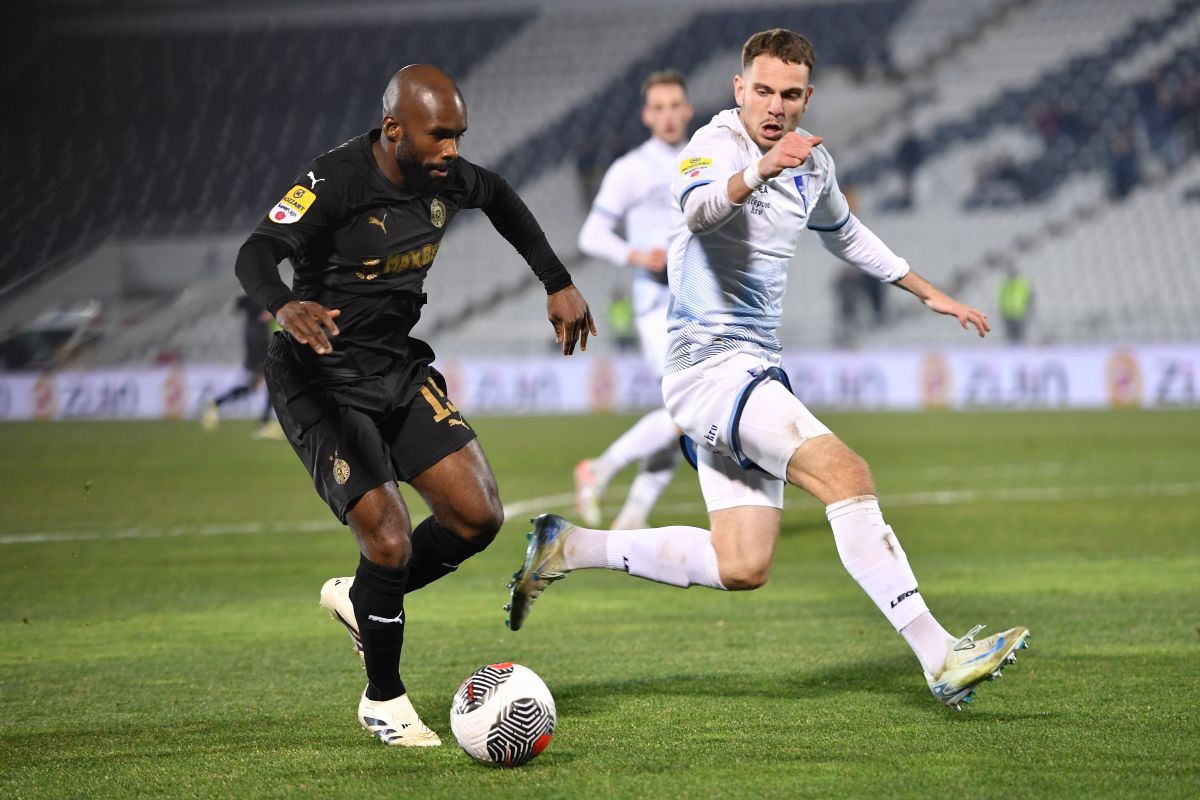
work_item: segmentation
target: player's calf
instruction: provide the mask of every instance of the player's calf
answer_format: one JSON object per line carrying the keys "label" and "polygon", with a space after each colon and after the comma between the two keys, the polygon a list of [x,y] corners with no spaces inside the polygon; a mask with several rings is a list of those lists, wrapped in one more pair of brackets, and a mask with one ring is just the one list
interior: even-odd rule
{"label": "player's calf", "polygon": [[429,517],[414,529],[411,537],[412,557],[409,563],[409,573],[408,592],[412,592],[455,571],[464,561],[487,548],[499,532],[503,519],[502,510],[497,510],[494,514],[480,518],[470,523],[460,523],[460,528],[454,528],[435,517]]}

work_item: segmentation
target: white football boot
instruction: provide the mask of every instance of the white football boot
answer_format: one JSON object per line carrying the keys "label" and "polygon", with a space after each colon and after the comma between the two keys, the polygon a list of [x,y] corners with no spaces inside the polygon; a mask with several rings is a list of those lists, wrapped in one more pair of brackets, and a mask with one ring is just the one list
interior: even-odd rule
{"label": "white football boot", "polygon": [[201,426],[203,430],[210,433],[214,432],[218,429],[220,422],[219,411],[217,406],[213,400],[207,399],[203,406],[199,417]]}
{"label": "white football boot", "polygon": [[532,520],[535,529],[526,536],[529,540],[525,560],[521,568],[513,574],[513,581],[507,585],[511,590],[510,603],[504,607],[510,613],[506,622],[511,631],[520,630],[534,602],[551,582],[564,578],[568,572],[563,547],[565,540],[575,526],[564,518],[551,514],[544,514]]}
{"label": "white football boot", "polygon": [[391,746],[426,747],[439,746],[441,742],[439,736],[422,722],[406,694],[386,701],[370,701],[364,692],[359,704],[358,717],[360,724],[385,744]]}
{"label": "white football boot", "polygon": [[940,672],[935,676],[925,673],[926,680],[932,693],[942,704],[955,710],[961,710],[960,703],[969,703],[973,700],[975,686],[984,681],[999,678],[1004,667],[1016,661],[1015,650],[1027,648],[1030,634],[1027,628],[1019,626],[980,640],[973,639],[986,626],[977,625],[960,639],[949,642],[946,661]]}
{"label": "white football boot", "polygon": [[590,460],[584,459],[577,464],[574,471],[576,508],[585,526],[596,527],[601,523],[601,514],[600,503],[606,487],[597,480]]}
{"label": "white football boot", "polygon": [[359,633],[355,615],[349,592],[354,580],[353,576],[328,579],[323,586],[320,593],[319,605],[328,612],[332,619],[342,624],[351,636],[354,649],[365,669],[362,643]]}

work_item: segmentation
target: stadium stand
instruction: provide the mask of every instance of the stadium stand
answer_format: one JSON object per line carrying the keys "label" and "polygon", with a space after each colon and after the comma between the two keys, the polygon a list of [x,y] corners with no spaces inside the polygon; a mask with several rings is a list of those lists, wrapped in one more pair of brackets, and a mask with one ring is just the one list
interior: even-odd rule
{"label": "stadium stand", "polygon": [[[498,44],[515,35],[532,15],[507,14],[457,21],[452,29],[439,19],[387,25],[352,23],[335,27],[271,27],[143,32],[61,33],[38,51],[13,101],[29,113],[0,140],[0,178],[10,190],[12,236],[0,256],[0,285],[11,284],[36,265],[67,262],[97,240],[114,236],[164,236],[229,230],[253,220],[292,179],[292,169],[361,131],[377,114],[380,80],[394,69],[398,50],[410,61],[436,60],[454,74],[465,75]],[[89,121],[86,134],[63,130],[65,108],[73,119]]]}
{"label": "stadium stand", "polygon": [[[641,141],[638,86],[646,71],[669,66],[688,72],[699,125],[731,102],[729,83],[742,39],[755,30],[778,25],[804,30],[818,45],[817,93],[807,125],[824,135],[839,164],[843,185],[856,187],[862,217],[920,270],[988,308],[1003,268],[1014,262],[1033,280],[1039,309],[1032,333],[1038,341],[1200,337],[1200,313],[1160,324],[1145,317],[1197,301],[1178,237],[1140,237],[1143,255],[1122,248],[1128,228],[1155,230],[1194,211],[1200,94],[1200,0],[965,0],[885,0],[776,2],[736,11],[710,0],[678,4],[621,2],[616,12],[578,0],[468,3],[469,15],[427,8],[410,20],[394,9],[378,21],[372,3],[343,13],[304,3],[299,20],[279,19],[266,0],[226,19],[194,3],[157,26],[120,3],[125,20],[39,28],[24,59],[6,55],[8,103],[26,111],[0,141],[0,172],[15,214],[0,261],[0,308],[39,310],[51,293],[34,285],[52,277],[82,285],[69,271],[101,243],[136,249],[142,241],[182,242],[206,267],[184,286],[108,306],[106,334],[76,360],[84,364],[233,360],[238,338],[229,304],[238,287],[225,269],[247,229],[305,160],[365,129],[376,116],[380,81],[401,61],[433,60],[459,77],[472,109],[465,154],[507,176],[521,190],[594,304],[601,307],[625,276],[577,257],[573,243],[599,176],[613,158]],[[417,331],[435,339],[440,352],[538,352],[547,345],[542,296],[526,267],[478,214],[468,214],[451,230],[426,284],[432,300]],[[794,346],[827,346],[834,328],[836,266],[814,242],[806,242],[798,255],[783,335]],[[955,331],[897,299],[888,331],[863,330],[860,345],[939,343]],[[1090,287],[1094,269],[1114,269],[1124,258],[1144,278],[1137,298]],[[64,108],[92,123],[85,135],[52,142]],[[907,138],[916,143],[921,163],[905,178],[896,154]],[[1090,288],[1064,295],[1073,278]],[[148,272],[146,252],[128,256]]]}

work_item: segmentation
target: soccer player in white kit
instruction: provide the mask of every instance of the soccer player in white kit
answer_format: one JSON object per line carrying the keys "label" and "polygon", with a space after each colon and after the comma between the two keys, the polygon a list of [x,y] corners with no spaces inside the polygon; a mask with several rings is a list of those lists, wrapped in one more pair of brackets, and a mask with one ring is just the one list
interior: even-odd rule
{"label": "soccer player in white kit", "polygon": [[982,336],[990,329],[983,313],[946,295],[917,274],[851,213],[836,180],[834,162],[818,138],[798,128],[813,91],[809,81],[814,58],[809,41],[791,31],[775,29],[752,35],[742,51],[742,72],[733,79],[738,108],[720,113],[696,133],[681,155],[674,187],[681,215],[672,235],[668,260],[671,291],[669,350],[663,386],[667,408],[694,445],[698,472],[712,530],[684,526],[628,531],[600,531],[578,527],[555,515],[541,515],[535,523],[525,562],[514,578],[509,626],[520,629],[533,602],[550,583],[580,568],[609,568],[670,585],[747,591],[765,584],[778,538],[785,481],[809,492],[824,504],[842,564],[916,653],[934,697],[953,709],[972,698],[975,685],[996,675],[1025,646],[1029,631],[1019,626],[977,641],[980,625],[956,639],[930,613],[902,547],[882,516],[869,466],[822,423],[787,389],[776,336],[789,260],[803,228],[815,231],[826,248],[848,263],[912,293],[934,312],[952,316]]}
{"label": "soccer player in white kit", "polygon": [[[687,97],[685,77],[675,70],[650,73],[642,85],[642,123],[651,131],[651,138],[610,165],[579,236],[578,247],[586,254],[633,270],[632,299],[638,333],[644,359],[657,378],[662,378],[667,349],[667,310],[670,299],[666,269],[668,235],[673,215],[671,180],[687,138],[687,126],[694,113]],[[575,470],[576,504],[582,521],[591,527],[601,524],[599,503],[611,478],[627,465],[638,461],[639,469],[620,512],[611,523],[614,529],[645,528],[650,511],[670,481],[682,454],[678,444],[680,431],[665,408],[659,408],[645,415],[596,458],[580,461]]]}

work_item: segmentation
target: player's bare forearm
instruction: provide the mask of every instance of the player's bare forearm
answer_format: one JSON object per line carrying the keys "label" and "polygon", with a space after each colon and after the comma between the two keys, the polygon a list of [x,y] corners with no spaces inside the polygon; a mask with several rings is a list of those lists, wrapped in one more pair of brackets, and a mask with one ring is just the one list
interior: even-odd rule
{"label": "player's bare forearm", "polygon": [[742,172],[737,172],[731,175],[727,183],[727,193],[731,203],[736,206],[744,204],[753,192],[753,190],[745,181]]}
{"label": "player's bare forearm", "polygon": [[586,301],[573,284],[547,296],[548,318],[555,330],[557,341],[562,344],[564,355],[572,355],[577,341],[580,345],[582,350],[586,351],[588,335],[597,336],[597,330]]}
{"label": "player's bare forearm", "polygon": [[913,294],[929,308],[937,313],[956,317],[964,330],[974,326],[981,338],[991,329],[984,313],[949,296],[911,269],[906,275],[895,281],[895,285]]}

